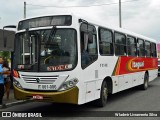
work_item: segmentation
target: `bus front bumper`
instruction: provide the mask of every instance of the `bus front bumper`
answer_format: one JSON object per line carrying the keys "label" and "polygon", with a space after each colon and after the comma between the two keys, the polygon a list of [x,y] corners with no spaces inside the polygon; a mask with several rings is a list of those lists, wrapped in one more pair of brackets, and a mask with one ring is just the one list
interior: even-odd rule
{"label": "bus front bumper", "polygon": [[[75,87],[68,90],[57,92],[41,92],[29,91],[20,89],[15,86],[14,87],[14,93],[15,99],[20,100],[32,100],[39,101],[50,102],[61,103],[65,103],[78,104],[78,95],[79,91],[78,87]],[[37,99],[33,96],[41,96],[37,98]]]}

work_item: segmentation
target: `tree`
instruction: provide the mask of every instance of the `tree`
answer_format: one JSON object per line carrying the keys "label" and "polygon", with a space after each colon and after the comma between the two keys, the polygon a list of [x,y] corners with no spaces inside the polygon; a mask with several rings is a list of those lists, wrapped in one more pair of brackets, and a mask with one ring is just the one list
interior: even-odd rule
{"label": "tree", "polygon": [[1,51],[0,54],[0,56],[4,58],[5,59],[10,59],[10,52],[8,51]]}

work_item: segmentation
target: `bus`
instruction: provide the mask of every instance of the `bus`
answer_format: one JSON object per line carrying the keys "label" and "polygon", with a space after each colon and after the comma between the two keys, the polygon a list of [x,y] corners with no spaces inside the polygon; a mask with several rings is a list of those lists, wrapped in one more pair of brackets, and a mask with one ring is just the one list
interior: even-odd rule
{"label": "bus", "polygon": [[102,107],[106,105],[109,94],[113,94],[133,87],[138,86],[145,90],[148,88],[149,82],[155,79],[158,74],[158,64],[157,53],[156,40],[119,28],[111,27],[105,24],[90,22],[75,15],[71,14],[59,14],[57,15],[43,16],[26,19],[19,21],[15,37],[14,62],[13,68],[14,86],[14,95],[17,100],[29,100],[60,103],[67,103],[80,105],[92,101],[94,101],[97,105]]}

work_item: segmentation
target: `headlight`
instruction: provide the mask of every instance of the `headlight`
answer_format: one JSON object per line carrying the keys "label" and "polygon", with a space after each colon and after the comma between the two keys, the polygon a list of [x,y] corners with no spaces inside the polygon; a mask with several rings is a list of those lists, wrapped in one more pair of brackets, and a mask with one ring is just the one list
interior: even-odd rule
{"label": "headlight", "polygon": [[69,85],[70,87],[74,86],[74,85],[73,81],[69,81]]}
{"label": "headlight", "polygon": [[13,84],[17,87],[21,89],[23,89],[21,85],[18,81],[14,79]]}
{"label": "headlight", "polygon": [[73,78],[73,79],[65,81],[60,88],[60,91],[69,89],[75,86],[76,86],[77,82],[78,84],[78,79],[77,78]]}

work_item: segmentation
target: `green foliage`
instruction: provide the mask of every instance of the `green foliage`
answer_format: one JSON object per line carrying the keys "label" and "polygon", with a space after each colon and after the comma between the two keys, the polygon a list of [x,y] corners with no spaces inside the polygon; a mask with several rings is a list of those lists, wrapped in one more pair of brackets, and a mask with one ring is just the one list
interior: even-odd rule
{"label": "green foliage", "polygon": [[8,51],[1,51],[0,54],[0,56],[4,58],[5,59],[9,59],[10,57],[10,52]]}

